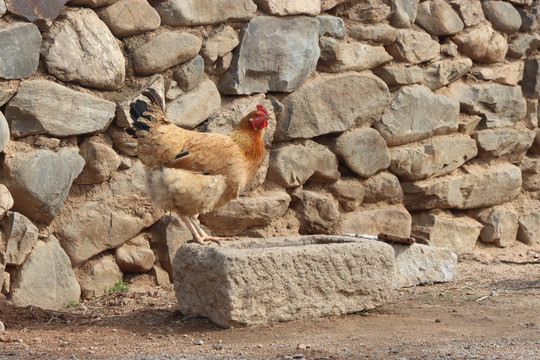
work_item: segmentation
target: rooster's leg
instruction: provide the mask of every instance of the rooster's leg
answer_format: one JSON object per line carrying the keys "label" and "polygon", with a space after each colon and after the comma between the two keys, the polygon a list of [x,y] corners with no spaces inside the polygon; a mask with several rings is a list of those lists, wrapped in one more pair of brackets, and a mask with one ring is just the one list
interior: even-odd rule
{"label": "rooster's leg", "polygon": [[221,241],[228,241],[233,239],[230,237],[219,237],[208,235],[202,228],[196,220],[195,217],[190,217],[190,221],[191,220],[193,225],[199,234],[203,242],[204,241],[211,241],[220,244]]}
{"label": "rooster's leg", "polygon": [[186,216],[182,216],[182,219],[194,237],[195,242],[196,242],[202,245],[208,245],[209,243],[204,241],[200,234],[199,233],[196,226],[195,226],[193,221],[191,217]]}

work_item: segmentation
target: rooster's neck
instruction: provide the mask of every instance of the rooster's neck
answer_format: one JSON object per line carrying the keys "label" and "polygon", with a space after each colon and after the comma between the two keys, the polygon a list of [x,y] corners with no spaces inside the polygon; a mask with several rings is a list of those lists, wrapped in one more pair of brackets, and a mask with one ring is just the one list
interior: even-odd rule
{"label": "rooster's neck", "polygon": [[265,153],[265,149],[263,137],[264,137],[264,129],[259,130],[245,129],[237,129],[230,134],[230,138],[238,145],[248,159],[253,160],[256,162],[262,163]]}

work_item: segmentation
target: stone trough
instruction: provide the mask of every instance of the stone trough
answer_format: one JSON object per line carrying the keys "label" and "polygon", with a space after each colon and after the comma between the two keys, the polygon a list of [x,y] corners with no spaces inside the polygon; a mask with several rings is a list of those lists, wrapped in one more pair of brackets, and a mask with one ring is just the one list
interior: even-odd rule
{"label": "stone trough", "polygon": [[180,311],[185,315],[203,316],[224,327],[232,327],[263,324],[300,318],[347,314],[370,309],[383,305],[388,299],[394,287],[395,258],[393,248],[383,242],[355,239],[349,237],[316,235],[318,236],[284,237],[264,239],[245,239],[222,243],[222,247],[187,244],[180,247],[174,260],[175,289]]}

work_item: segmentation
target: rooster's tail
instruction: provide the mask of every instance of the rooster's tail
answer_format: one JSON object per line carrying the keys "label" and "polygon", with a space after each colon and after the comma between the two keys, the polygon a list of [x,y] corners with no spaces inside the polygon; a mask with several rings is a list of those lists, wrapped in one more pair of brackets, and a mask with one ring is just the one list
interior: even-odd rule
{"label": "rooster's tail", "polygon": [[150,100],[150,104],[142,100],[137,100],[131,104],[130,111],[131,119],[133,120],[131,129],[127,129],[127,132],[135,136],[137,131],[150,131],[150,122],[157,122],[161,124],[165,124],[170,122],[166,118],[163,101],[154,89],[149,88],[141,93]]}

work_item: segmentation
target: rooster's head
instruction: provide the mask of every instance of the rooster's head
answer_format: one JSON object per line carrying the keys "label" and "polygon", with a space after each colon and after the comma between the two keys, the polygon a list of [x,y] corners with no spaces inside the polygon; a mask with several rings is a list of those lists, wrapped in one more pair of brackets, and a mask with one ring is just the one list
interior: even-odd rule
{"label": "rooster's head", "polygon": [[252,112],[248,115],[249,122],[253,130],[257,130],[264,129],[268,126],[268,120],[269,116],[268,112],[264,107],[264,106],[259,104],[258,106],[257,104],[257,110],[256,110]]}

